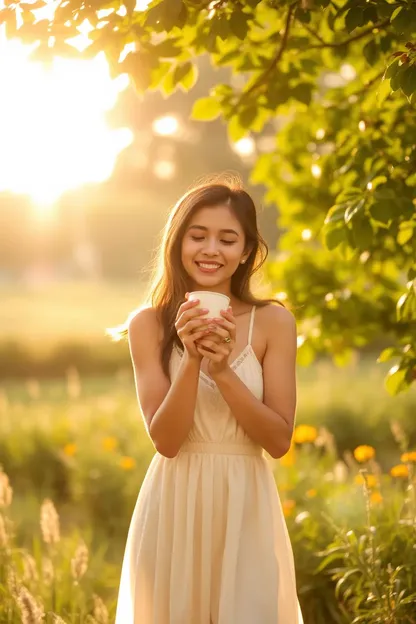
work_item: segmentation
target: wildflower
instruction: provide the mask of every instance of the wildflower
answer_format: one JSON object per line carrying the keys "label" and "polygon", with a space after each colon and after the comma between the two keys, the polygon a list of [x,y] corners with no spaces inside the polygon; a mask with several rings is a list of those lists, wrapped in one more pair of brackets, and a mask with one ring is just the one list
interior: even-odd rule
{"label": "wildflower", "polygon": [[0,507],[7,507],[11,505],[13,491],[9,483],[9,478],[5,473],[0,471]]}
{"label": "wildflower", "polygon": [[109,616],[108,611],[102,599],[97,595],[93,593],[94,607],[94,620],[99,624],[108,624],[109,620]]}
{"label": "wildflower", "polygon": [[42,561],[42,577],[45,585],[51,585],[54,579],[55,575],[55,573],[52,561],[48,557],[44,557]]}
{"label": "wildflower", "polygon": [[27,589],[26,587],[22,586],[17,596],[17,603],[21,611],[21,620],[22,624],[39,624],[44,620],[45,613],[42,605],[38,604],[32,595]]}
{"label": "wildflower", "polygon": [[284,466],[285,467],[290,467],[294,465],[295,461],[295,445],[293,444],[292,443],[288,451],[285,455],[280,458],[280,465]]}
{"label": "wildflower", "polygon": [[45,499],[41,506],[40,525],[44,542],[48,544],[53,544],[59,542],[60,538],[60,532],[59,517],[53,502],[49,499]]}
{"label": "wildflower", "polygon": [[407,452],[403,454],[402,453],[401,460],[403,463],[410,462],[416,462],[416,451],[410,451],[412,452]]}
{"label": "wildflower", "polygon": [[287,517],[291,515],[296,505],[295,501],[291,499],[286,499],[288,500],[283,501],[282,506],[285,517]]}
{"label": "wildflower", "polygon": [[295,428],[294,435],[294,442],[300,444],[306,443],[308,442],[312,443],[316,440],[318,433],[316,428],[312,426],[306,425],[300,425]]}
{"label": "wildflower", "polygon": [[370,496],[370,502],[373,504],[380,504],[383,500],[383,498],[379,491],[373,491]]}
{"label": "wildflower", "polygon": [[39,577],[36,562],[33,556],[26,552],[23,552],[23,578],[25,582],[37,581]]}
{"label": "wildflower", "polygon": [[391,477],[400,477],[407,478],[409,474],[409,470],[407,465],[403,464],[399,464],[395,466],[390,470]]}
{"label": "wildflower", "polygon": [[0,513],[0,548],[6,548],[6,547],[8,543],[8,535],[6,527],[5,522],[2,515]]}
{"label": "wildflower", "polygon": [[316,497],[317,493],[317,490],[313,488],[306,491],[306,495],[309,499],[310,498]]}
{"label": "wildflower", "polygon": [[362,463],[363,463],[371,459],[375,456],[375,450],[373,447],[366,445],[362,445],[355,448],[354,452],[354,456],[357,462]]}
{"label": "wildflower", "polygon": [[130,470],[134,468],[136,464],[136,462],[134,458],[126,456],[125,456],[120,459],[120,465],[123,470]]}
{"label": "wildflower", "polygon": [[358,485],[364,485],[365,482],[369,488],[373,488],[376,487],[378,482],[376,476],[372,474],[367,474],[364,478],[363,474],[359,473],[361,474],[356,475],[354,479],[354,482]]}
{"label": "wildflower", "polygon": [[63,449],[64,454],[68,456],[72,456],[76,453],[77,449],[76,444],[72,443],[69,443],[65,445]]}
{"label": "wildflower", "polygon": [[71,570],[73,578],[77,581],[86,573],[88,566],[88,548],[82,541],[77,548],[74,556],[71,561]]}
{"label": "wildflower", "polygon": [[117,447],[118,443],[117,439],[114,437],[110,436],[103,439],[102,444],[104,450],[108,451],[112,451]]}

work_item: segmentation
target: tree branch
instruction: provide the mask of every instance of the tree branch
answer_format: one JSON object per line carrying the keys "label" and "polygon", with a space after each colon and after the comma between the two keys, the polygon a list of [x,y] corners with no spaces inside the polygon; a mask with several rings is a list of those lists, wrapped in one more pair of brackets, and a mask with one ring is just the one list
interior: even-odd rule
{"label": "tree branch", "polygon": [[247,96],[257,89],[259,85],[263,84],[265,80],[273,71],[276,67],[280,61],[282,57],[287,44],[290,28],[292,16],[297,4],[297,2],[289,6],[288,12],[286,18],[285,26],[283,34],[279,48],[275,56],[272,60],[269,66],[265,71],[251,86],[247,91],[242,94],[245,98]]}
{"label": "tree branch", "polygon": [[[333,48],[342,46],[347,45],[364,37],[373,32],[374,29],[381,29],[385,27],[390,23],[390,19],[387,19],[378,23],[351,37],[343,41],[339,42],[324,42],[323,39],[321,44],[316,44],[308,47],[308,49],[312,49]],[[308,27],[309,32],[311,32],[315,37],[320,38],[320,36]],[[301,25],[305,27],[305,23]]]}

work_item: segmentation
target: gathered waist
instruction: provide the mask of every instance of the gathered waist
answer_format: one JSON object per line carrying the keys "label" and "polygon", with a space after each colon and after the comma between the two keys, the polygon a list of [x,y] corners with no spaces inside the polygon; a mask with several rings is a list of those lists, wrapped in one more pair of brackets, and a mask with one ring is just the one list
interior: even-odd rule
{"label": "gathered waist", "polygon": [[185,442],[182,446],[180,450],[181,453],[202,453],[213,454],[234,455],[263,456],[263,450],[261,446],[248,443],[241,443],[205,442]]}

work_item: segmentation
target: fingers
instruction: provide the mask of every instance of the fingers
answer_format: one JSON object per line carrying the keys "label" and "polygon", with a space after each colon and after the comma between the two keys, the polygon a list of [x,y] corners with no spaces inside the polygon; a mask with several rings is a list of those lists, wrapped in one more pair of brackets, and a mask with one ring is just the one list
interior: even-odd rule
{"label": "fingers", "polygon": [[207,350],[206,348],[210,349],[216,354],[221,354],[226,356],[229,355],[229,351],[227,347],[222,343],[218,343],[212,340],[205,338],[203,338],[198,341],[198,347]]}

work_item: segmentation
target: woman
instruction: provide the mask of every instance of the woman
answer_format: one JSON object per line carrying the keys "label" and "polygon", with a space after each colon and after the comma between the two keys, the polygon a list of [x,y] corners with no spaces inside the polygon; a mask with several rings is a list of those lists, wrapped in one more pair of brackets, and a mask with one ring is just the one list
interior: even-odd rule
{"label": "woman", "polygon": [[[161,245],[159,271],[151,288],[151,305],[130,316],[125,332],[128,336],[138,399],[147,429],[157,451],[152,460],[138,496],[127,539],[117,605],[116,624],[300,624],[302,620],[297,599],[293,555],[273,475],[262,449],[277,459],[288,451],[293,431],[296,406],[296,326],[293,314],[274,300],[259,300],[250,292],[250,277],[265,261],[268,249],[258,230],[254,202],[244,190],[227,184],[207,183],[187,192],[170,214]],[[186,299],[193,290],[209,290],[229,295],[231,307],[221,312],[221,318],[207,321],[197,302]]]}

